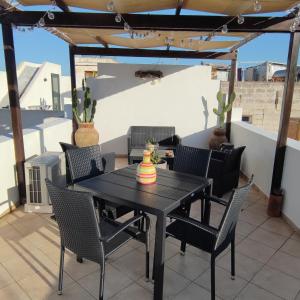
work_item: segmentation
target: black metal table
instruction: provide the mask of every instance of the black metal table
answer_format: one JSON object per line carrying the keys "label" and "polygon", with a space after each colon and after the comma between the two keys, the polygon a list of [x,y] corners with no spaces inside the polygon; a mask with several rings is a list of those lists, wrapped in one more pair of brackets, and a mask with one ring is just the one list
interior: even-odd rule
{"label": "black metal table", "polygon": [[124,205],[136,210],[140,210],[153,215],[157,216],[155,242],[154,275],[154,300],[163,300],[164,263],[166,226],[166,216],[173,210],[182,204],[189,203],[195,196],[199,192],[210,187],[210,181],[205,178],[200,177],[167,170],[157,169],[157,183],[150,185],[142,185],[137,183],[135,178],[136,168],[136,164],[131,166],[109,173],[79,182],[74,186],[78,190],[82,190],[87,191],[100,198],[120,205]]}

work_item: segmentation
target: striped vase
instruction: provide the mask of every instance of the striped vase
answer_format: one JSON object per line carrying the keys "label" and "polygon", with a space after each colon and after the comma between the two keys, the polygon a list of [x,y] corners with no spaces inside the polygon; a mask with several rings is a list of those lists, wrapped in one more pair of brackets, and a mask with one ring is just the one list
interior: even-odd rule
{"label": "striped vase", "polygon": [[149,150],[144,150],[143,157],[143,161],[138,165],[136,175],[136,179],[139,183],[144,185],[156,183],[156,169],[152,162],[151,161],[151,154]]}

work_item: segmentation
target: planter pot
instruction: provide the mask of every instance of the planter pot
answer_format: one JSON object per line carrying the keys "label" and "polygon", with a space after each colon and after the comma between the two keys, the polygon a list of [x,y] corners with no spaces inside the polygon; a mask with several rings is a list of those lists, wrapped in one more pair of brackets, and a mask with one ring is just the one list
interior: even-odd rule
{"label": "planter pot", "polygon": [[223,143],[228,142],[228,140],[226,136],[226,130],[222,128],[215,128],[212,135],[210,138],[209,143],[209,148],[214,150],[218,150]]}
{"label": "planter pot", "polygon": [[77,126],[79,126],[76,132],[75,133],[75,142],[78,147],[86,147],[96,145],[99,143],[99,135],[98,131],[94,128],[94,123],[81,123]]}
{"label": "planter pot", "polygon": [[155,166],[158,168],[163,169],[167,169],[167,161],[163,160],[161,160],[160,163],[156,164]]}
{"label": "planter pot", "polygon": [[152,162],[151,161],[151,154],[149,150],[144,150],[143,155],[143,161],[139,164],[138,164],[136,172],[136,179],[138,183],[145,185],[154,184],[156,181],[156,169]]}
{"label": "planter pot", "polygon": [[159,146],[159,144],[156,144],[146,143],[146,149],[150,151],[151,153],[155,151],[156,150],[158,150]]}
{"label": "planter pot", "polygon": [[283,192],[275,194],[274,193],[270,195],[267,211],[267,212],[270,217],[280,217],[282,209],[284,196]]}

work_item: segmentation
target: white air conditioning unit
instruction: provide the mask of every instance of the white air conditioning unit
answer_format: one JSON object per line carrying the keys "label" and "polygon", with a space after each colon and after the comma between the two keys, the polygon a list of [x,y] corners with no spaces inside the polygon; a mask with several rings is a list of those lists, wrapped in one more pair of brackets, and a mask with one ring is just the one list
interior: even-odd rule
{"label": "white air conditioning unit", "polygon": [[65,156],[63,152],[46,152],[38,156],[36,155],[28,159],[25,163],[25,170],[26,190],[27,200],[25,206],[25,212],[52,213],[52,207],[45,182],[46,178],[50,180],[55,184],[61,186],[66,186],[66,177]]}

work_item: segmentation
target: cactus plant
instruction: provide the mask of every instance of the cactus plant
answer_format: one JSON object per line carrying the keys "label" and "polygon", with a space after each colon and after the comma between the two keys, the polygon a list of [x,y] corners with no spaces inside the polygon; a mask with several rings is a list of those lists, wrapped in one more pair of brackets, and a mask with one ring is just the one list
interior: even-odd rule
{"label": "cactus plant", "polygon": [[225,114],[230,111],[231,111],[233,104],[235,100],[236,96],[235,92],[234,92],[230,95],[228,103],[226,105],[226,100],[225,100],[221,91],[219,91],[217,95],[217,99],[219,104],[219,108],[214,108],[213,111],[219,118],[219,124],[221,128],[224,128],[225,126]]}
{"label": "cactus plant", "polygon": [[73,92],[72,99],[72,108],[73,114],[77,123],[92,123],[96,112],[96,108],[97,102],[96,100],[91,101],[91,95],[90,88],[86,86],[85,81],[86,80],[82,80],[82,87],[84,98],[83,105],[82,118],[81,118],[79,110],[79,102],[76,88]]}

